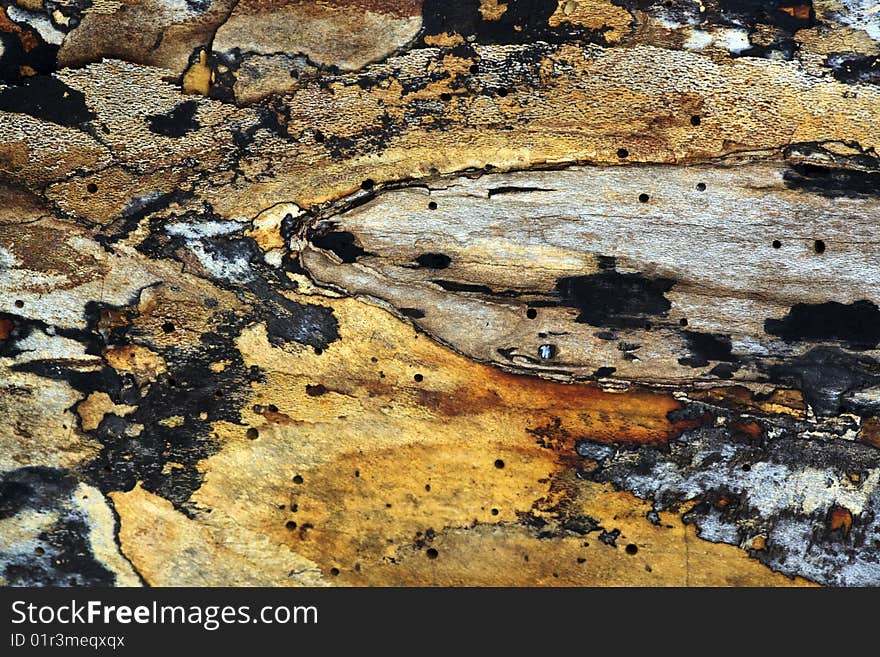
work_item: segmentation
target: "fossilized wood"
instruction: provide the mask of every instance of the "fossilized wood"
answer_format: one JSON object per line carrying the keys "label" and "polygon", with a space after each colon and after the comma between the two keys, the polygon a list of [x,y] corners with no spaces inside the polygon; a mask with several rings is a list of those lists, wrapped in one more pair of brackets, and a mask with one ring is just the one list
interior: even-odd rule
{"label": "fossilized wood", "polygon": [[3,584],[537,585],[854,585],[880,582],[878,347],[876,240],[880,106],[877,67],[880,15],[862,1],[647,2],[599,0],[387,3],[378,0],[40,3],[5,2],[0,13],[0,577]]}

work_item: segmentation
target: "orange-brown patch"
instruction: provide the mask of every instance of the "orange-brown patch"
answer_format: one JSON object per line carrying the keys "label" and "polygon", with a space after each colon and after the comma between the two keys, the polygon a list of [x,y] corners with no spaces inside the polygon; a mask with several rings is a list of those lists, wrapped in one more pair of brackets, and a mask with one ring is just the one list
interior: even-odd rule
{"label": "orange-brown patch", "polygon": [[749,442],[757,442],[763,436],[763,429],[761,425],[754,421],[738,421],[731,423],[731,430],[733,433],[735,438],[742,438]]}
{"label": "orange-brown patch", "polygon": [[857,436],[857,440],[874,447],[880,449],[880,418],[873,417],[863,419],[860,430]]}
{"label": "orange-brown patch", "polygon": [[37,40],[33,32],[25,29],[18,24],[10,20],[7,15],[5,10],[0,6],[0,32],[15,34],[19,39],[22,45],[24,52],[27,53],[34,49],[38,44]]}
{"label": "orange-brown patch", "polygon": [[780,7],[779,9],[793,17],[802,20],[806,20],[810,18],[811,10],[811,5],[796,5],[798,6],[786,7]]}
{"label": "orange-brown patch", "polygon": [[848,534],[852,526],[853,520],[852,513],[847,509],[840,506],[833,506],[829,511],[827,523],[830,531],[842,530],[844,534]]}
{"label": "orange-brown patch", "polygon": [[125,345],[108,348],[104,353],[104,357],[109,365],[118,371],[132,373],[139,381],[155,380],[157,376],[167,370],[165,361],[162,357],[145,347],[138,345]]}

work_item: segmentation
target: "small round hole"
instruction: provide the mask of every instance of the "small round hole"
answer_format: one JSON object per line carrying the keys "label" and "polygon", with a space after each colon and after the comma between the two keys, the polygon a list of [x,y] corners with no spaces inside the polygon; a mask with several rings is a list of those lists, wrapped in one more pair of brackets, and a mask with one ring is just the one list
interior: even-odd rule
{"label": "small round hole", "polygon": [[490,511],[491,515],[496,516],[499,514],[499,510],[496,508],[492,508]]}
{"label": "small round hole", "polygon": [[781,241],[779,240],[773,240],[772,243],[772,248],[776,249],[780,249],[782,245]]}
{"label": "small round hole", "polygon": [[748,472],[751,470],[751,466],[749,464],[745,464],[742,466],[742,470],[746,472]]}
{"label": "small round hole", "polygon": [[338,568],[334,567],[330,569],[330,574],[333,576],[337,576],[340,574],[340,570]]}
{"label": "small round hole", "polygon": [[430,201],[428,204],[428,209],[432,210],[436,210],[438,206],[438,204],[434,201]]}
{"label": "small round hole", "polygon": [[288,521],[285,523],[285,527],[289,530],[295,530],[298,526],[296,522],[291,520],[292,521]]}
{"label": "small round hole", "polygon": [[89,193],[92,194],[96,193],[98,191],[98,187],[97,184],[93,183],[88,183],[86,188]]}
{"label": "small round hole", "polygon": [[434,548],[428,548],[426,551],[426,556],[430,559],[436,559],[439,555],[438,551]]}
{"label": "small round hole", "polygon": [[634,555],[638,553],[638,549],[637,545],[633,544],[628,544],[625,549],[626,553],[630,555]]}
{"label": "small round hole", "polygon": [[630,155],[629,154],[628,150],[625,148],[621,148],[617,150],[617,156],[622,159],[626,158]]}
{"label": "small round hole", "polygon": [[817,254],[821,254],[825,252],[826,248],[826,243],[822,240],[814,240],[814,250]]}
{"label": "small round hole", "polygon": [[639,202],[643,203],[647,203],[650,199],[650,196],[646,193],[641,193],[638,198]]}
{"label": "small round hole", "polygon": [[301,484],[305,481],[304,480],[302,476],[298,474],[293,477],[293,482],[296,484]]}
{"label": "small round hole", "polygon": [[313,134],[313,137],[316,143],[322,143],[325,141],[325,137],[323,133],[319,130],[315,130]]}
{"label": "small round hole", "polygon": [[422,374],[418,373],[416,373],[413,378],[417,382],[422,382],[424,378]]}
{"label": "small round hole", "polygon": [[477,74],[479,71],[479,67],[477,64],[473,64],[469,66],[469,72],[472,74]]}
{"label": "small round hole", "polygon": [[361,184],[361,188],[364,190],[372,190],[375,185],[375,181],[372,179],[367,179],[363,180]]}
{"label": "small round hole", "polygon": [[695,126],[699,126],[701,123],[701,117],[697,115],[693,115],[692,117],[691,115],[690,121],[691,125]]}
{"label": "small round hole", "polygon": [[171,322],[166,322],[164,323],[163,323],[161,328],[166,334],[175,332],[175,327],[173,323]]}
{"label": "small round hole", "polygon": [[34,553],[38,556],[42,556],[46,553],[45,552],[44,548],[40,547],[36,547],[34,551]]}
{"label": "small round hole", "polygon": [[23,308],[24,304],[23,300],[15,300],[14,304],[16,308]]}
{"label": "small round hole", "polygon": [[526,314],[527,318],[531,319],[535,319],[537,316],[537,310],[533,308],[528,308],[526,312]]}
{"label": "small round hole", "polygon": [[497,91],[497,95],[502,98],[507,96],[508,95],[508,91],[507,90],[503,88],[499,88]]}
{"label": "small round hole", "polygon": [[502,469],[506,466],[505,465],[504,461],[501,459],[499,459],[495,460],[494,465],[497,469]]}
{"label": "small round hole", "polygon": [[688,322],[687,318],[681,318],[679,321],[680,326],[684,327],[688,326]]}
{"label": "small round hole", "polygon": [[706,184],[702,182],[696,184],[695,188],[697,191],[701,191],[701,192],[706,190]]}
{"label": "small round hole", "polygon": [[452,97],[450,93],[444,92],[440,94],[440,100],[447,102],[451,101]]}
{"label": "small round hole", "polygon": [[323,353],[323,349],[319,347],[314,347],[314,353],[317,355],[322,355]]}
{"label": "small round hole", "polygon": [[259,432],[256,428],[252,427],[247,429],[246,433],[246,437],[251,440],[256,440],[259,436]]}

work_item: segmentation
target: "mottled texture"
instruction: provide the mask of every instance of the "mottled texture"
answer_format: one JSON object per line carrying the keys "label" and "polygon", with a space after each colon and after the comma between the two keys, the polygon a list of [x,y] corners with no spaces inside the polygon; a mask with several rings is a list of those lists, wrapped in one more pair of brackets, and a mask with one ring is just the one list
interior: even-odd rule
{"label": "mottled texture", "polygon": [[0,582],[5,585],[879,585],[880,385],[877,239],[880,126],[878,15],[868,1],[416,0],[0,2]]}

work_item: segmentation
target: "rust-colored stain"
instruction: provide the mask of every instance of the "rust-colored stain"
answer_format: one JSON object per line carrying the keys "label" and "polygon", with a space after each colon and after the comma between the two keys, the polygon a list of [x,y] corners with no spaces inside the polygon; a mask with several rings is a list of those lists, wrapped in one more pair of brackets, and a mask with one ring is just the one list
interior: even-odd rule
{"label": "rust-colored stain", "polygon": [[830,531],[834,531],[841,530],[845,535],[849,533],[852,527],[853,521],[852,513],[846,508],[839,506],[834,506],[829,510],[828,519],[828,527]]}
{"label": "rust-colored stain", "polygon": [[880,419],[873,417],[868,417],[863,420],[860,430],[857,436],[857,440],[876,448],[880,449]]}
{"label": "rust-colored stain", "polygon": [[0,8],[0,32],[17,35],[23,49],[27,53],[37,47],[38,42],[33,32],[10,20],[4,8]]}
{"label": "rust-colored stain", "polygon": [[799,586],[880,583],[871,537],[876,534],[880,428],[875,398],[879,374],[876,244],[867,238],[878,210],[880,115],[875,43],[864,14],[845,3],[647,3],[607,0],[538,3],[509,1],[267,0],[126,3],[127,9],[30,1],[1,9],[0,261],[0,490],[22,491],[0,523],[0,585],[153,586]]}
{"label": "rust-colored stain", "polygon": [[812,6],[808,3],[803,5],[787,6],[779,7],[779,10],[795,18],[806,20],[810,18],[812,11]]}
{"label": "rust-colored stain", "polygon": [[763,427],[758,423],[754,421],[738,421],[731,424],[731,430],[735,437],[740,437],[750,442],[756,442],[763,436]]}

